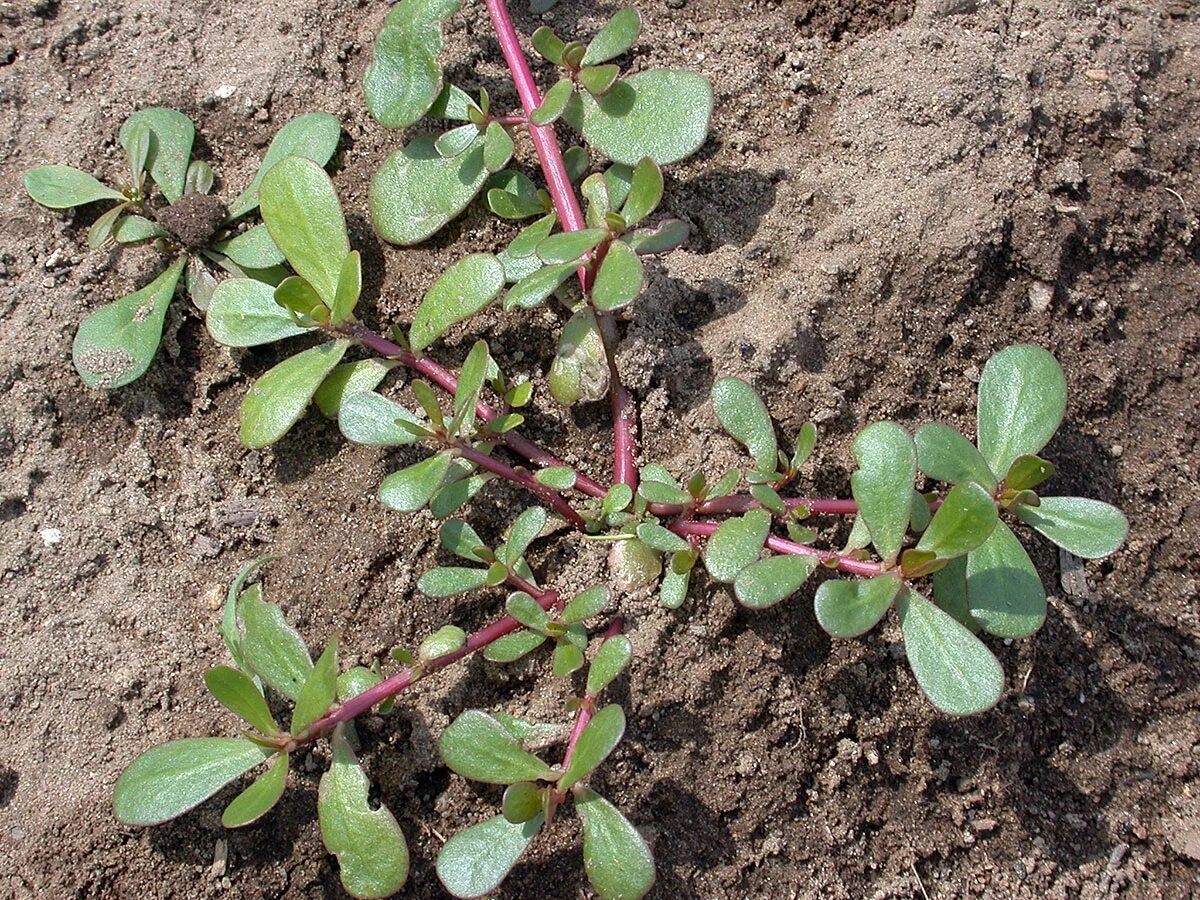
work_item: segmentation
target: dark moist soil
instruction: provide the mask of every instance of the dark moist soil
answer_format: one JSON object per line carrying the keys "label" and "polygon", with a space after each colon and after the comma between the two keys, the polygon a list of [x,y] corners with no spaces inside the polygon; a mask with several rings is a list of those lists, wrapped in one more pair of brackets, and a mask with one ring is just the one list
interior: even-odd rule
{"label": "dark moist soil", "polygon": [[[974,382],[987,355],[1012,341],[1038,341],[1063,361],[1072,394],[1065,424],[1047,451],[1061,471],[1053,488],[1120,504],[1133,524],[1126,549],[1081,571],[1036,539],[1032,552],[1051,594],[1048,622],[1036,639],[994,646],[1007,668],[1008,691],[996,711],[965,721],[935,715],[907,672],[894,622],[862,640],[832,644],[814,623],[810,590],[764,614],[740,610],[725,587],[697,586],[683,609],[667,613],[646,596],[620,597],[637,657],[614,697],[627,705],[630,731],[597,785],[626,811],[655,847],[661,897],[1182,897],[1196,894],[1200,835],[1197,411],[1200,12],[1195,4],[923,0],[916,2],[643,2],[646,23],[634,66],[694,66],[715,84],[716,127],[700,154],[669,170],[668,210],[694,229],[684,249],[650,266],[650,282],[625,331],[620,360],[640,400],[646,459],[715,476],[739,459],[705,402],[714,377],[735,374],[755,382],[788,432],[811,417],[823,435],[811,492],[845,494],[851,435],[868,420],[937,418],[972,431]],[[331,897],[341,890],[315,825],[315,787],[325,750],[299,762],[281,807],[247,831],[223,832],[216,802],[163,828],[130,831],[112,820],[110,790],[137,752],[173,737],[230,732],[233,723],[204,692],[200,673],[226,656],[215,629],[223,588],[248,559],[274,552],[267,590],[316,646],[340,631],[347,664],[413,644],[448,619],[469,628],[497,614],[499,594],[453,603],[418,596],[413,582],[439,558],[429,517],[392,515],[373,499],[380,478],[417,455],[352,448],[315,414],[269,453],[237,445],[237,408],[249,382],[280,358],[275,350],[232,352],[212,343],[184,301],[174,304],[161,354],[146,378],[112,395],[84,389],[68,363],[72,333],[89,310],[148,281],[160,265],[150,250],[88,252],[84,236],[97,211],[51,215],[23,196],[20,174],[36,164],[65,161],[111,177],[123,171],[116,130],[141,105],[173,105],[195,118],[224,199],[244,188],[275,129],[299,112],[323,108],[341,117],[347,134],[332,170],[366,266],[367,318],[379,326],[407,321],[435,274],[466,250],[497,250],[515,230],[473,209],[430,244],[405,252],[381,245],[365,218],[368,176],[402,139],[366,118],[359,83],[387,5],[359,0],[0,2],[0,317],[0,561],[0,895],[8,897]],[[411,842],[410,897],[440,897],[432,864],[442,838],[493,813],[499,792],[452,776],[436,757],[436,735],[468,705],[560,720],[567,686],[552,686],[543,657],[503,669],[472,661],[405,697],[394,717],[364,723],[365,764]],[[455,365],[482,334],[506,369],[543,376],[561,316],[543,311],[507,321],[493,310],[450,334],[442,357]],[[568,816],[534,847],[501,892],[512,899],[584,896],[576,822]],[[481,4],[473,3],[449,27],[450,74],[464,89],[486,84],[501,109],[514,103]],[[606,472],[609,449],[604,403],[569,417],[543,404],[527,430],[594,474]],[[543,542],[533,556],[547,580],[571,590],[601,576],[600,551],[570,540]],[[591,33],[603,13],[591,3],[564,2],[541,20],[568,35]],[[502,487],[487,491],[472,513],[488,538],[525,498]],[[523,33],[540,23],[518,8]]]}

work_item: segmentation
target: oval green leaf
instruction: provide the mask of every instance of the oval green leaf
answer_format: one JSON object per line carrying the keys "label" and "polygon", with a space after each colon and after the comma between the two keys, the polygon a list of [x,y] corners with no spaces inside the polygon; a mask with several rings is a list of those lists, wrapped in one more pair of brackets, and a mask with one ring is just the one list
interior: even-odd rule
{"label": "oval green leaf", "polygon": [[442,90],[443,74],[437,59],[443,48],[442,24],[461,7],[460,0],[406,0],[392,7],[376,40],[373,60],[364,77],[363,85],[367,110],[383,127],[400,128],[412,124],[428,112]]}
{"label": "oval green leaf", "polygon": [[995,490],[998,481],[980,452],[956,430],[938,423],[928,423],[917,430],[914,440],[918,455],[918,465],[921,471],[931,478],[951,484],[974,481],[991,491]]}
{"label": "oval green leaf", "polygon": [[289,765],[289,754],[285,752],[277,754],[268,770],[260,775],[228,805],[222,814],[221,821],[225,828],[240,828],[255,822],[272,809],[278,802],[285,790]]}
{"label": "oval green leaf", "polygon": [[859,514],[870,534],[873,543],[887,565],[895,562],[910,521],[913,484],[916,473],[917,454],[912,440],[904,429],[892,422],[880,422],[871,425],[861,431],[854,441],[853,452],[859,467],[851,476],[852,494],[859,506]]}
{"label": "oval green leaf", "polygon": [[641,262],[630,247],[622,241],[615,241],[610,246],[602,261],[592,288],[592,301],[598,309],[606,311],[618,310],[630,304],[642,291],[644,284],[644,274]]}
{"label": "oval green leaf", "polygon": [[175,203],[183,196],[195,132],[193,123],[183,114],[169,108],[149,108],[134,113],[127,118],[120,128],[119,139],[122,146],[127,151],[143,127],[150,132],[151,139],[146,161],[146,165],[154,181],[170,203]]}
{"label": "oval green leaf", "polygon": [[228,666],[217,666],[204,673],[204,680],[210,691],[220,703],[264,735],[274,735],[279,733],[279,729],[260,690],[251,678],[241,671]]}
{"label": "oval green leaf", "polygon": [[288,157],[303,157],[323,168],[333,156],[341,139],[341,125],[336,117],[327,113],[314,112],[301,115],[291,120],[280,129],[272,140],[255,175],[247,189],[235,199],[229,207],[228,218],[232,220],[250,212],[258,206],[262,180],[275,164]]}
{"label": "oval green leaf", "polygon": [[734,582],[735,595],[742,605],[752,609],[763,609],[768,608],[795,594],[817,567],[818,561],[814,555],[780,555],[751,563],[739,573]]}
{"label": "oval green leaf", "polygon": [[244,631],[242,653],[247,664],[269,687],[293,700],[297,700],[314,667],[303,639],[286,621],[280,608],[261,599],[261,591],[248,590],[242,594],[239,607]]}
{"label": "oval green leaf", "polygon": [[964,482],[953,487],[946,496],[922,535],[916,549],[934,554],[937,559],[949,560],[964,555],[982,545],[992,533],[999,521],[995,501],[987,490],[975,482]]}
{"label": "oval green leaf", "polygon": [[290,733],[295,736],[301,734],[329,710],[336,698],[336,687],[338,671],[337,654],[337,640],[334,636],[309,673],[296,700],[290,727]]}
{"label": "oval green leaf", "polygon": [[523,781],[550,780],[553,771],[543,762],[523,749],[502,724],[486,713],[478,710],[468,710],[460,715],[442,734],[439,745],[443,759],[450,768],[463,777],[477,781],[496,784],[510,784]]}
{"label": "oval green leaf", "polygon": [[418,579],[417,588],[430,597],[446,597],[459,595],[483,587],[486,583],[488,570],[484,568],[462,567],[439,567],[425,573]]}
{"label": "oval green leaf", "polygon": [[632,645],[628,638],[622,635],[616,635],[605,640],[601,645],[589,669],[586,685],[586,695],[594,698],[610,684],[627,667],[632,655]]}
{"label": "oval green leaf", "polygon": [[266,226],[259,224],[228,240],[212,245],[212,249],[227,256],[238,265],[245,268],[266,268],[283,263],[285,259],[283,252],[275,245]]}
{"label": "oval green leaf", "polygon": [[384,505],[399,512],[414,512],[424,507],[433,495],[441,486],[450,469],[451,457],[445,453],[439,453],[386,477],[379,488],[379,498]]}
{"label": "oval green leaf", "polygon": [[777,441],[773,425],[765,405],[755,390],[748,383],[736,378],[721,378],[712,386],[712,397],[714,410],[718,418],[729,433],[747,448],[760,471],[773,472],[777,465]]}
{"label": "oval green leaf", "polygon": [[413,351],[420,351],[442,335],[447,328],[470,317],[484,308],[498,295],[505,285],[504,269],[492,254],[474,253],[461,259],[444,272],[427,291],[414,317],[409,336]]}
{"label": "oval green leaf", "polygon": [[247,447],[258,449],[274,443],[284,436],[301,417],[320,385],[340,361],[350,345],[350,341],[340,340],[311,348],[281,362],[258,379],[247,394],[241,406],[241,424],[239,437]]}
{"label": "oval green leaf", "polygon": [[399,245],[415,244],[429,237],[462,212],[480,190],[489,175],[483,160],[483,135],[479,137],[471,148],[458,156],[446,160],[436,152],[433,135],[422,135],[387,157],[371,181],[369,199],[371,218],[379,234],[388,242]]}
{"label": "oval green leaf", "polygon": [[1096,500],[1074,497],[1042,497],[1038,507],[1019,505],[1011,510],[1017,517],[1056,544],[1076,556],[1087,559],[1098,559],[1112,554],[1123,544],[1128,533],[1128,521],[1117,507]]}
{"label": "oval green leaf", "polygon": [[601,228],[590,228],[572,231],[566,231],[551,235],[537,245],[536,252],[543,262],[552,265],[574,262],[596,247],[608,236],[608,232]]}
{"label": "oval green leaf", "polygon": [[548,639],[545,635],[529,630],[520,630],[504,636],[489,644],[483,651],[484,658],[492,662],[503,663],[509,663],[521,658],[544,643]]}
{"label": "oval green leaf", "polygon": [[865,580],[844,580],[832,579],[824,582],[818,587],[814,602],[815,613],[819,624],[830,636],[838,638],[856,637],[867,632],[877,624],[890,607],[903,585],[899,575],[889,574]]}
{"label": "oval green leaf", "polygon": [[461,898],[482,897],[494,891],[507,876],[538,832],[544,820],[543,814],[539,813],[527,821],[517,824],[510,822],[502,815],[470,827],[450,838],[439,852],[436,867],[439,880],[453,896]]}
{"label": "oval green leaf", "polygon": [[1042,626],[1046,615],[1046,596],[1040,577],[1019,540],[1005,524],[999,523],[986,542],[966,557],[966,593],[971,617],[987,632],[1003,638],[1021,638],[1031,635]]}
{"label": "oval green leaf", "polygon": [[728,519],[708,538],[704,551],[704,563],[713,580],[725,583],[733,583],[744,568],[756,561],[769,533],[771,518],[766,510],[754,509],[742,516]]}
{"label": "oval green leaf", "polygon": [[122,193],[108,187],[89,174],[66,165],[48,165],[29,170],[23,177],[23,183],[31,198],[41,205],[53,209],[65,209],[104,199],[122,201],[126,199]]}
{"label": "oval green leaf", "polygon": [[625,7],[616,13],[588,45],[582,60],[583,65],[588,66],[605,62],[626,52],[633,44],[640,33],[641,25],[641,15],[632,7]]}
{"label": "oval green leaf", "polygon": [[654,860],[650,850],[638,832],[619,810],[605,799],[586,787],[576,793],[576,806],[582,820],[585,870],[590,882],[604,900],[639,900],[648,893],[655,880]]}
{"label": "oval green leaf", "polygon": [[346,399],[360,393],[372,392],[395,366],[396,362],[375,358],[369,358],[347,363],[339,364],[323,382],[314,396],[313,400],[323,415],[336,420]]}
{"label": "oval green leaf", "polygon": [[979,450],[997,478],[1002,477],[1018,457],[1039,452],[1049,441],[1062,421],[1066,404],[1066,382],[1061,366],[1049,352],[1039,346],[1023,344],[1009,347],[992,356],[985,365],[978,388],[977,424]]}
{"label": "oval green leaf", "polygon": [[617,704],[612,704],[597,711],[581,733],[573,751],[569,765],[558,783],[558,790],[566,791],[591,774],[607,757],[618,744],[623,736],[626,722],[622,707]]}
{"label": "oval green leaf", "polygon": [[407,445],[419,440],[418,435],[398,424],[400,419],[419,426],[422,421],[404,407],[372,391],[366,391],[347,396],[341,405],[338,417],[339,430],[350,441],[368,446],[389,447]]}
{"label": "oval green leaf", "polygon": [[295,323],[287,311],[275,301],[273,287],[257,280],[245,278],[227,278],[216,286],[206,312],[206,325],[213,338],[220,343],[233,347],[246,347],[260,345],[304,333],[308,329]]}

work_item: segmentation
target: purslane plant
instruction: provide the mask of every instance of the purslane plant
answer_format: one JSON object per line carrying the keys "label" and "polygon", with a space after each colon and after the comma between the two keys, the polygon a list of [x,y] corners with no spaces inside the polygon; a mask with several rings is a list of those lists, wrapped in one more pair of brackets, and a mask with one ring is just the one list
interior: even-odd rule
{"label": "purslane plant", "polygon": [[[683,223],[655,217],[665,189],[661,168],[696,151],[707,134],[712,89],[695,73],[656,69],[622,77],[616,63],[640,38],[640,17],[621,8],[589,41],[566,41],[542,27],[531,44],[558,73],[542,97],[503,0],[484,0],[522,108],[497,115],[484,88],[474,97],[443,80],[441,25],[460,8],[457,0],[402,0],[387,15],[364,86],[369,111],[385,127],[409,126],[424,116],[463,123],[410,141],[386,159],[370,185],[370,210],[377,231],[394,244],[416,243],[439,231],[477,197],[503,220],[531,219],[497,254],[472,253],[450,266],[425,292],[408,327],[378,334],[359,320],[362,269],[324,160],[288,152],[264,163],[256,187],[265,236],[295,275],[270,281],[242,274],[215,285],[205,316],[211,335],[234,348],[300,339],[298,350],[255,381],[242,404],[240,436],[250,448],[274,444],[315,404],[353,442],[376,447],[421,446],[429,455],[386,476],[378,491],[383,505],[406,514],[428,509],[439,521],[441,547],[458,560],[422,574],[417,588],[433,598],[505,589],[505,615],[469,636],[453,622],[437,630],[413,652],[392,651],[400,670],[384,678],[381,663],[339,672],[336,640],[313,662],[305,642],[247,580],[257,563],[243,571],[230,590],[221,626],[233,665],[209,670],[207,687],[251,728],[239,738],[192,738],[149,750],[131,764],[116,787],[116,816],[131,825],[154,824],[182,814],[259,765],[269,767],[225,808],[225,825],[246,826],[267,813],[285,789],[290,755],[329,739],[333,757],[318,794],[319,829],[351,895],[382,897],[401,889],[409,869],[404,837],[388,808],[369,805],[367,779],[355,756],[354,719],[370,710],[388,711],[399,693],[474,652],[502,665],[549,647],[551,673],[575,686],[574,727],[517,721],[499,711],[465,711],[440,737],[447,766],[465,778],[505,786],[499,814],[447,840],[436,870],[455,896],[479,896],[493,890],[562,807],[572,804],[582,819],[585,872],[601,897],[642,897],[655,879],[651,851],[632,824],[590,783],[624,733],[625,711],[598,698],[633,652],[618,614],[621,594],[654,586],[666,607],[681,608],[701,571],[750,609],[772,608],[821,575],[813,597],[818,624],[834,638],[853,638],[875,627],[894,606],[914,682],[938,709],[955,716],[984,712],[1003,698],[1005,675],[986,641],[1030,636],[1046,618],[1046,592],[1017,534],[1028,526],[1077,556],[1099,558],[1118,549],[1128,528],[1120,512],[1103,502],[1041,495],[1055,468],[1040,456],[1066,412],[1066,377],[1050,353],[1028,344],[1009,347],[989,359],[980,377],[975,444],[943,424],[871,423],[854,438],[850,499],[813,498],[799,492],[818,438],[810,422],[782,449],[765,401],[743,380],[722,377],[712,388],[713,412],[750,458],[731,471],[673,474],[654,462],[638,466],[636,410],[614,360],[620,325],[645,287],[642,256],[669,251],[687,240]],[[484,341],[474,341],[457,375],[429,355],[444,334],[496,302],[515,321],[551,299],[562,306],[563,331],[546,375],[551,395],[566,405],[609,397],[613,419],[612,483],[577,470],[519,434],[534,388],[527,374],[506,375]],[[611,542],[610,579],[570,599],[538,584],[528,553],[565,527],[583,540]],[[495,479],[519,485],[537,501],[506,524],[501,542],[491,547],[460,514]],[[523,134],[533,147],[544,189],[515,161]],[[586,146],[562,151],[554,133],[559,120],[574,127]],[[530,751],[557,741],[567,743],[557,766]],[[267,697],[295,704],[287,727],[278,723]],[[594,637],[587,627],[604,613],[609,623]],[[837,524],[852,515],[843,546]]]}

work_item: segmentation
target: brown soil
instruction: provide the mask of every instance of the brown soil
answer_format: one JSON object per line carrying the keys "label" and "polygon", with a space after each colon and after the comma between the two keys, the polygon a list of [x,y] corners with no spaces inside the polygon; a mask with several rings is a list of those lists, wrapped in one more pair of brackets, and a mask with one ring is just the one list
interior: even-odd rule
{"label": "brown soil", "polygon": [[[654,843],[662,897],[912,896],[1181,897],[1197,893],[1200,840],[1197,404],[1200,12],[1186,0],[1086,2],[668,0],[648,3],[637,65],[692,65],[712,78],[718,99],[714,132],[700,155],[670,170],[669,208],[695,229],[686,247],[657,265],[625,335],[621,360],[640,399],[646,455],[683,474],[702,464],[714,475],[737,458],[704,402],[714,376],[737,373],[756,382],[787,429],[813,417],[823,433],[814,492],[845,492],[849,437],[868,419],[938,417],[970,429],[974,381],[987,354],[1016,339],[1041,342],[1063,361],[1072,393],[1066,424],[1048,451],[1061,470],[1057,487],[1120,504],[1133,523],[1129,547],[1061,590],[1058,555],[1038,541],[1033,552],[1052,595],[1047,626],[1035,639],[998,647],[1010,690],[994,713],[961,722],[933,714],[903,663],[894,624],[863,640],[833,644],[815,626],[809,593],[762,615],[740,610],[726,589],[700,587],[676,614],[643,597],[622,598],[638,656],[615,694],[628,705],[630,733],[600,782]],[[407,322],[424,287],[465,248],[496,249],[512,229],[473,211],[432,244],[402,253],[373,238],[365,210],[367,177],[400,138],[367,119],[358,86],[386,5],[361,0],[202,2],[0,2],[0,216],[0,437],[3,597],[0,614],[0,895],[18,897],[326,897],[340,892],[314,823],[318,760],[301,761],[283,805],[253,829],[224,833],[215,803],[165,828],[129,831],[112,820],[109,791],[123,766],[153,742],[231,729],[199,677],[226,654],[215,629],[220,591],[246,559],[277,552],[267,589],[316,646],[338,630],[348,659],[368,660],[449,620],[470,627],[496,614],[497,596],[456,604],[417,596],[413,582],[437,557],[427,518],[388,514],[372,498],[382,475],[414,457],[349,447],[315,415],[272,452],[246,452],[236,442],[237,407],[249,381],[277,357],[216,347],[182,301],[174,306],[162,354],[145,380],[112,395],[85,390],[68,363],[72,332],[89,309],[150,279],[153,253],[86,251],[87,211],[72,220],[36,208],[19,188],[22,170],[49,161],[119,174],[118,123],[140,105],[173,105],[195,118],[225,199],[243,188],[275,128],[299,112],[320,108],[340,115],[347,134],[333,171],[367,268],[374,322]],[[558,717],[566,687],[550,688],[542,659],[501,671],[475,660],[406,697],[397,715],[364,727],[368,768],[408,834],[414,862],[408,897],[441,897],[432,866],[440,838],[491,813],[498,794],[452,777],[436,758],[435,735],[468,704]],[[455,363],[482,333],[508,370],[543,369],[557,326],[548,312],[506,322],[494,311],[451,335],[444,357]],[[547,898],[584,894],[576,825],[567,818],[517,868],[503,896]],[[469,4],[448,35],[452,77],[466,88],[486,81],[501,108],[512,102],[481,4]],[[530,432],[598,474],[607,466],[606,409],[599,403],[572,420],[546,406]],[[547,579],[571,588],[599,575],[599,553],[566,540],[540,551]],[[566,1],[544,18],[563,32],[592,29],[599,15],[591,3]],[[501,487],[483,497],[474,514],[488,534],[523,498]]]}

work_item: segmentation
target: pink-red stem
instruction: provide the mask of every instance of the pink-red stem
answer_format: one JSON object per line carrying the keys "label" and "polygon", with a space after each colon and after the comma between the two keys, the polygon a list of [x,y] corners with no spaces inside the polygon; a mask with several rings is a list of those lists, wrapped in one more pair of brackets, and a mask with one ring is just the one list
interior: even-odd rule
{"label": "pink-red stem", "polygon": [[[572,757],[579,739],[595,712],[596,695],[585,694],[581,699],[575,722],[570,735],[561,768],[565,771],[569,767]],[[605,641],[623,632],[624,623],[622,618],[617,617],[610,623],[605,632],[604,637]]]}
{"label": "pink-red stem", "polygon": [[[835,563],[838,570],[851,574],[867,577],[872,577],[884,574],[884,568],[877,563],[859,560],[850,556],[820,549],[781,538],[772,535],[768,537],[766,544],[768,548],[782,554],[815,556],[823,563]],[[670,529],[682,536],[696,535],[706,537],[711,535],[720,527],[717,522],[679,521],[672,524]]]}
{"label": "pink-red stem", "polygon": [[509,481],[524,487],[543,499],[560,515],[576,528],[582,531],[587,523],[560,494],[537,481],[526,472],[514,468],[467,445],[457,445],[456,450],[466,459],[478,466]]}
{"label": "pink-red stem", "polygon": [[[731,494],[709,500],[695,507],[694,512],[700,515],[740,514],[752,509],[761,508],[761,504],[752,496],[745,494]],[[857,503],[853,500],[796,497],[782,499],[787,508],[805,507],[810,513],[824,515],[853,515],[857,513]],[[650,504],[647,509],[653,514],[658,516],[677,515],[688,511],[682,504]]]}

